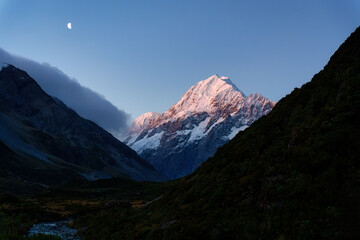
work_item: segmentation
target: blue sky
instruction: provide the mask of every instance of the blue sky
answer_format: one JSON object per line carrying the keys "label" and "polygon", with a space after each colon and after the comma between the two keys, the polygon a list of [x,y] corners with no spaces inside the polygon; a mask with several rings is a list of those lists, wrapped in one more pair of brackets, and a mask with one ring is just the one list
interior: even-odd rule
{"label": "blue sky", "polygon": [[[40,62],[46,62],[58,68],[81,84],[99,93],[119,108],[123,109],[134,117],[146,112],[153,111],[163,112],[180,99],[189,87],[215,74],[228,76],[246,94],[258,92],[275,101],[311,79],[314,74],[321,70],[338,47],[360,23],[360,0],[311,0],[287,1],[283,0],[221,1],[180,0],[152,1],[87,0],[82,1],[60,0],[0,0],[0,47],[8,52]],[[66,29],[67,22],[72,22],[73,30]]]}

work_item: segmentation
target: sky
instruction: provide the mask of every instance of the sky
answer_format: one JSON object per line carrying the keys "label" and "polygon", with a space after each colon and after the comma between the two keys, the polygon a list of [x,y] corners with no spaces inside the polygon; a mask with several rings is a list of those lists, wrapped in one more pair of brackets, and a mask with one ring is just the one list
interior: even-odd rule
{"label": "sky", "polygon": [[[296,88],[311,80],[312,76],[321,70],[338,47],[360,25],[360,0],[262,0],[235,1],[225,0],[162,0],[131,0],[127,1],[115,0],[31,0],[0,0],[0,48],[13,55],[33,61],[55,71],[59,70],[69,79],[95,94],[97,99],[102,98],[121,112],[126,120],[133,119],[145,112],[164,112],[180,99],[190,87],[214,74],[228,76],[236,86],[247,95],[257,92],[276,102]],[[68,22],[72,23],[72,30],[66,27]],[[68,93],[67,97],[74,101],[75,97]],[[110,118],[99,111],[98,116]]]}

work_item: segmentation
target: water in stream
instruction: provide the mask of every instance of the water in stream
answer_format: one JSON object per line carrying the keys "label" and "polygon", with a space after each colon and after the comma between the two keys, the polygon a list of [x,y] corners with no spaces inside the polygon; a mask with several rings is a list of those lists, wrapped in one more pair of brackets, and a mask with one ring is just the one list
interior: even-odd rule
{"label": "water in stream", "polygon": [[71,222],[71,220],[64,220],[66,221],[53,222],[34,224],[33,226],[30,230],[28,235],[30,236],[40,234],[40,233],[50,235],[56,235],[60,237],[61,239],[66,240],[81,240],[80,236],[76,236],[78,230],[69,228],[67,224]]}

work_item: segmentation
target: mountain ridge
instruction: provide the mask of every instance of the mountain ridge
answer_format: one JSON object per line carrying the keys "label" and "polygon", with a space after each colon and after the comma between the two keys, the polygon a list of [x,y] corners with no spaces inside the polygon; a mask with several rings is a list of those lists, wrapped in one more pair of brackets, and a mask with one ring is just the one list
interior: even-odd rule
{"label": "mountain ridge", "polygon": [[[69,108],[59,100],[46,94],[36,82],[25,72],[11,65],[7,65],[0,70],[0,120],[1,124],[0,141],[19,157],[23,155],[22,164],[29,166],[28,170],[32,172],[31,165],[41,165],[44,173],[49,165],[60,174],[62,168],[68,169],[72,176],[85,177],[89,179],[116,177],[121,177],[139,180],[165,180],[150,165],[139,157],[136,153],[107,132],[91,121],[82,118],[73,110]],[[0,161],[9,161],[8,157],[1,156]],[[48,182],[54,183],[50,178]],[[64,180],[68,179],[65,175]]]}

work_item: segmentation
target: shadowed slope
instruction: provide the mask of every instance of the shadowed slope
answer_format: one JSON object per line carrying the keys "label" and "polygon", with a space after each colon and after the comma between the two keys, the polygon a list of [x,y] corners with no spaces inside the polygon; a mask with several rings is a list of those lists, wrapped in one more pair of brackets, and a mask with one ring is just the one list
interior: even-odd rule
{"label": "shadowed slope", "polygon": [[[4,176],[9,174],[15,179],[21,179],[31,181],[37,178],[39,183],[51,184],[60,182],[76,176],[80,179],[84,176],[90,179],[113,177],[120,177],[138,180],[151,180],[155,181],[164,180],[162,176],[132,150],[94,123],[81,117],[72,110],[65,106],[62,102],[47,95],[27,73],[10,65],[4,65],[0,70],[0,143],[3,143],[1,148],[0,163],[6,166],[7,172]],[[16,174],[13,170],[9,168],[15,165],[24,169]],[[17,158],[22,163],[15,164]]]}

